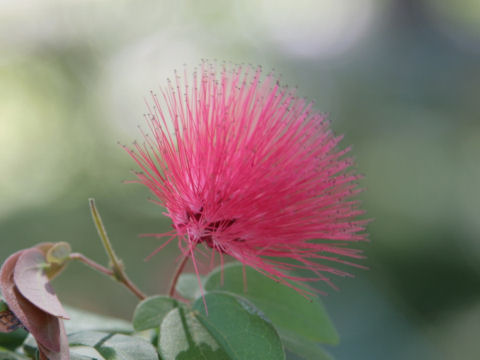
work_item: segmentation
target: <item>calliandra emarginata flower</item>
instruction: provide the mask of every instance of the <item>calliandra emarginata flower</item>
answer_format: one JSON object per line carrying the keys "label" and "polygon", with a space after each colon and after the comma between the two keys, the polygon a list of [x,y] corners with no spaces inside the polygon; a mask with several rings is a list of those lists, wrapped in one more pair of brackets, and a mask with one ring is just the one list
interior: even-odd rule
{"label": "calliandra emarginata flower", "polygon": [[[157,252],[176,237],[184,256],[191,255],[198,275],[194,250],[200,243],[220,254],[223,264],[223,254],[227,254],[262,273],[302,292],[293,282],[322,280],[332,285],[327,274],[350,275],[331,266],[332,262],[348,263],[343,258],[362,258],[360,251],[349,247],[354,241],[365,240],[364,227],[367,221],[357,219],[363,212],[352,197],[360,191],[356,182],[361,177],[351,169],[353,162],[347,155],[349,148],[341,150],[336,147],[342,138],[333,134],[325,117],[312,109],[312,104],[301,98],[296,97],[293,90],[281,86],[272,73],[262,77],[262,70],[240,66],[230,69],[205,62],[190,77],[185,70],[184,82],[176,72],[174,82],[168,80],[168,86],[157,95],[152,92],[152,103],[148,105],[147,120],[151,134],[143,133],[146,141],[142,144],[135,143],[135,150],[125,148],[142,169],[137,180],[150,189],[173,222],[174,231],[156,236],[170,236]],[[314,273],[311,277],[294,276],[288,270],[309,269]]]}

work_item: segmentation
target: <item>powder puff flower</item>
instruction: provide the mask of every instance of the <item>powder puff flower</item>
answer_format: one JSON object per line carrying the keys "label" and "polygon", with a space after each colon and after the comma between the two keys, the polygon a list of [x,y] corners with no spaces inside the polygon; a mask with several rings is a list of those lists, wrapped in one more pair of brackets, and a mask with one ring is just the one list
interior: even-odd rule
{"label": "powder puff flower", "polygon": [[[198,268],[194,250],[201,244],[222,257],[226,254],[270,277],[300,291],[296,282],[325,281],[331,285],[328,274],[350,275],[332,266],[335,262],[352,264],[346,258],[362,258],[361,251],[351,247],[352,243],[365,239],[364,228],[367,221],[358,218],[363,213],[354,197],[360,190],[356,181],[361,177],[352,169],[353,161],[347,154],[350,149],[339,149],[338,144],[342,137],[333,134],[324,115],[313,110],[312,104],[296,96],[294,90],[280,86],[278,79],[272,74],[262,76],[262,68],[218,66],[205,62],[190,75],[186,72],[181,76],[175,73],[175,79],[158,95],[153,93],[146,117],[150,131],[142,132],[146,141],[127,150],[143,171],[137,174],[139,183],[146,185],[157,198],[156,202],[166,209],[165,215],[172,220],[174,231],[156,236],[166,237],[166,241],[157,251],[176,238],[184,255],[192,258],[197,274]],[[313,275],[294,275],[291,270],[310,269]]]}

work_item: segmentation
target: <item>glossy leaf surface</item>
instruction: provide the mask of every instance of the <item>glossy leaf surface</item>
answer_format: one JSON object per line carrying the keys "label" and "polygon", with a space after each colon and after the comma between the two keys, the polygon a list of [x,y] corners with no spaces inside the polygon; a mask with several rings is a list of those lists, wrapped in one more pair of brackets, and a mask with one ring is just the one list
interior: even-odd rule
{"label": "glossy leaf surface", "polygon": [[[176,286],[176,290],[180,295],[186,299],[191,300],[201,296],[201,292],[196,274],[189,273],[185,273],[180,275],[179,279]],[[204,277],[201,277],[201,281],[202,279]]]}
{"label": "glossy leaf surface", "polygon": [[224,276],[223,285],[221,281],[221,271],[218,267],[205,280],[205,291],[223,290],[238,294],[248,299],[266,314],[282,336],[286,337],[290,334],[308,339],[315,342],[330,344],[337,344],[339,340],[337,332],[332,324],[322,303],[318,298],[307,299],[294,290],[272,280],[249,267],[245,268],[246,278],[246,291],[244,291],[243,270],[241,264],[236,263],[227,265],[223,268]]}
{"label": "glossy leaf surface", "polygon": [[140,331],[159,327],[166,314],[178,305],[177,301],[166,296],[153,296],[141,301],[136,307],[133,318],[133,325],[136,331]]}
{"label": "glossy leaf surface", "polygon": [[158,347],[163,359],[166,360],[226,360],[230,359],[222,347],[216,341],[209,332],[199,321],[195,313],[180,307],[170,311],[164,319],[161,325]]}
{"label": "glossy leaf surface", "polygon": [[279,360],[285,358],[283,346],[277,332],[269,320],[252,303],[245,299],[230,293],[213,291],[206,294],[205,298],[208,308],[208,316],[202,298],[197,299],[192,308],[199,313],[198,319],[203,326],[207,329],[215,340],[224,348],[230,359],[237,360]]}

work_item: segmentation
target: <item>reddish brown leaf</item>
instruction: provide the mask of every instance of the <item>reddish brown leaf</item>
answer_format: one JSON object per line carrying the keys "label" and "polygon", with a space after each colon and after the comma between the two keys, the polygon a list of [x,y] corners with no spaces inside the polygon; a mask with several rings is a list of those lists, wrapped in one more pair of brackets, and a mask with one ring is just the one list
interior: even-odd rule
{"label": "reddish brown leaf", "polygon": [[40,359],[51,360],[70,360],[69,353],[69,347],[68,340],[64,326],[62,321],[60,320],[60,348],[58,352],[54,352],[39,344],[40,355]]}
{"label": "reddish brown leaf", "polygon": [[15,286],[14,279],[14,273],[17,262],[25,250],[12,254],[5,262],[0,270],[0,287],[3,296],[10,309],[20,321],[23,325],[34,337],[38,344],[53,352],[60,352],[61,346],[61,320],[35,306],[22,295]]}
{"label": "reddish brown leaf", "polygon": [[14,282],[21,294],[37,307],[53,316],[65,319],[69,318],[57,297],[53,289],[45,272],[46,260],[44,255],[39,249],[33,248],[23,250],[16,263],[14,270]]}
{"label": "reddish brown leaf", "polygon": [[12,303],[16,302],[15,296],[12,294],[12,290],[15,285],[13,279],[13,274],[16,263],[18,259],[23,251],[23,250],[13,254],[5,260],[0,270],[0,289],[4,298],[6,303],[8,304],[10,309],[12,310],[11,305]]}

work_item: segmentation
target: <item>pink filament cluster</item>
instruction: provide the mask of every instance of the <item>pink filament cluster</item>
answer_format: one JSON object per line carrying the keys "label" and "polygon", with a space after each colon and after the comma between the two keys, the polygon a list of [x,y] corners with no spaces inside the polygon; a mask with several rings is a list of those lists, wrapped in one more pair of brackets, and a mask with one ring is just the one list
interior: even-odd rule
{"label": "pink filament cluster", "polygon": [[[137,174],[139,182],[147,186],[166,209],[165,215],[172,219],[174,231],[156,236],[167,237],[165,242],[158,250],[177,237],[183,254],[191,256],[197,269],[194,250],[201,243],[221,255],[228,254],[244,264],[301,291],[292,281],[325,281],[331,285],[328,274],[350,275],[333,267],[332,262],[352,264],[344,258],[362,258],[361,251],[349,247],[352,243],[365,239],[364,228],[367,220],[357,219],[363,213],[354,197],[360,190],[356,182],[360,176],[352,170],[353,160],[346,156],[350,148],[340,150],[337,146],[342,137],[333,134],[325,117],[312,109],[312,104],[296,96],[293,90],[281,86],[273,74],[263,75],[261,68],[219,66],[205,62],[190,75],[185,71],[183,77],[175,73],[175,78],[159,95],[152,93],[152,102],[148,104],[147,122],[149,126],[143,145],[135,143],[135,150],[125,148],[143,170]],[[295,276],[289,270],[308,269],[313,272],[311,276]]]}

